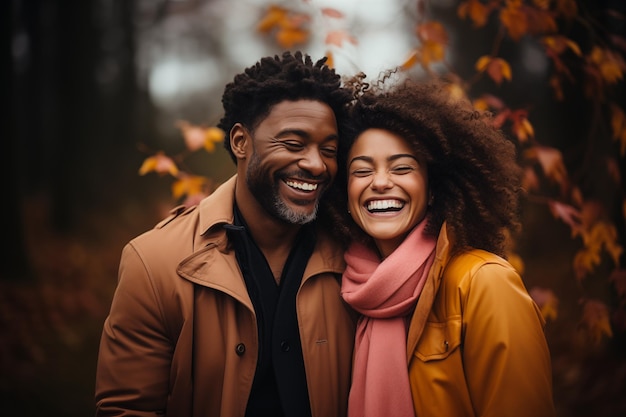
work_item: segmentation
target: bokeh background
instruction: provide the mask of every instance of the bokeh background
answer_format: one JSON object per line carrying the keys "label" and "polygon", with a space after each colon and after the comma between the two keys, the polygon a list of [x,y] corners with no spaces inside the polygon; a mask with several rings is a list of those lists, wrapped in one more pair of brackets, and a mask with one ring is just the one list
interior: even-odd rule
{"label": "bokeh background", "polygon": [[[420,42],[414,28],[427,15],[443,23],[450,37],[447,58],[461,74],[472,74],[477,57],[488,53],[500,33],[494,18],[480,31],[456,15],[460,1],[366,0],[310,0],[288,1],[252,0],[3,0],[0,4],[2,59],[0,83],[5,105],[0,115],[3,192],[0,235],[3,241],[0,274],[0,416],[93,416],[93,389],[99,335],[115,288],[120,250],[128,240],[151,227],[180,201],[172,196],[173,177],[153,173],[138,175],[145,159],[161,151],[216,185],[234,173],[234,166],[220,146],[213,152],[187,152],[179,120],[203,127],[215,124],[221,115],[221,92],[234,75],[266,55],[280,54],[287,45],[257,27],[273,4],[308,16],[306,40],[290,48],[303,50],[316,59],[331,52],[337,72],[351,76],[362,70],[372,79],[382,71],[402,65]],[[546,333],[553,357],[554,393],[559,417],[614,417],[626,415],[626,333],[623,312],[626,289],[623,252],[617,263],[603,254],[590,278],[576,279],[573,260],[583,244],[563,218],[557,218],[545,196],[524,202],[522,235],[516,239],[516,253],[524,260],[524,282],[547,307]],[[542,138],[542,145],[561,152],[564,166],[586,194],[603,203],[616,233],[616,245],[624,246],[624,159],[619,140],[611,140],[611,132],[595,128],[598,118],[610,122],[606,109],[589,104],[574,81],[568,99],[555,104],[548,76],[554,65],[538,43],[524,37],[518,42],[501,41],[500,52],[511,65],[514,81],[497,86],[485,77],[474,84],[474,91],[494,90],[511,105],[528,108],[535,135]],[[626,0],[590,0],[575,2],[593,20],[571,23],[570,36],[577,42],[593,39],[606,44],[612,39],[622,57],[626,54],[624,43]],[[611,90],[624,110],[626,93],[622,72]],[[357,42],[331,43],[326,35],[330,32],[350,34]],[[594,316],[583,306],[591,298],[607,308]],[[428,75],[418,64],[410,72],[413,77]],[[325,7],[340,13],[340,18],[323,13]],[[443,65],[434,64],[433,71],[446,70]],[[543,1],[553,7],[560,2]]]}

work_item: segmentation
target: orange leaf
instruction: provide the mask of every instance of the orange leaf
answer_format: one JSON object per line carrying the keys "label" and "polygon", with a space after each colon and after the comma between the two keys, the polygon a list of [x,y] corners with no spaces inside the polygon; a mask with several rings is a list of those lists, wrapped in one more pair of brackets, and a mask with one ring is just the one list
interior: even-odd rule
{"label": "orange leaf", "polygon": [[525,35],[528,31],[528,25],[527,16],[515,1],[511,1],[507,3],[507,7],[500,12],[500,19],[504,27],[506,28],[509,35],[514,41],[519,41],[523,35]]}
{"label": "orange leaf", "polygon": [[578,14],[578,9],[577,5],[576,0],[558,0],[554,3],[556,3],[556,9],[557,15],[561,16],[567,19],[571,19],[575,18]]}
{"label": "orange leaf", "polygon": [[554,148],[543,146],[534,146],[526,151],[526,155],[533,157],[536,157],[542,168],[547,178],[556,183],[563,183],[567,178],[567,172],[561,152]]}
{"label": "orange leaf", "polygon": [[528,139],[534,136],[534,129],[532,125],[527,118],[527,112],[524,110],[518,110],[511,112],[509,117],[513,122],[512,126],[512,130],[521,143],[526,143]]}
{"label": "orange leaf", "polygon": [[444,45],[448,44],[448,37],[447,32],[445,28],[440,22],[434,21],[431,21],[418,25],[416,29],[416,35],[422,42],[426,41],[430,41]]}
{"label": "orange leaf", "polygon": [[482,27],[486,24],[491,8],[485,5],[478,0],[467,0],[460,4],[457,10],[457,14],[461,19],[465,19],[468,17],[472,20],[474,27]]}
{"label": "orange leaf", "polygon": [[430,41],[426,41],[422,44],[421,51],[421,58],[420,63],[425,67],[429,67],[430,63],[435,62],[439,62],[443,60],[445,56],[445,45],[441,44],[437,42]]}
{"label": "orange leaf", "polygon": [[276,40],[281,47],[288,49],[292,48],[294,45],[299,44],[305,43],[308,39],[309,32],[305,30],[297,29],[282,29],[277,32],[276,36]]}
{"label": "orange leaf", "polygon": [[400,67],[401,71],[405,71],[415,66],[419,59],[419,57],[420,51],[416,49],[412,51],[408,57]]}
{"label": "orange leaf", "polygon": [[505,79],[510,81],[512,77],[511,68],[509,64],[504,59],[500,58],[495,58],[486,55],[479,58],[474,67],[480,72],[486,72],[494,82],[499,85]]}
{"label": "orange leaf", "polygon": [[257,26],[257,30],[262,33],[271,31],[275,27],[279,25],[281,21],[285,19],[287,15],[287,10],[281,7],[275,5],[271,5],[264,16],[258,24]]}
{"label": "orange leaf", "polygon": [[179,172],[177,167],[173,160],[162,152],[158,152],[158,153],[151,157],[145,159],[142,165],[139,170],[139,175],[144,175],[150,172],[155,172],[160,175],[164,175],[168,173],[176,178]]}
{"label": "orange leaf", "polygon": [[609,50],[594,46],[590,54],[587,58],[591,64],[597,67],[603,80],[604,80],[609,84],[615,84],[623,78],[623,73],[626,66],[623,59],[615,53]]}
{"label": "orange leaf", "polygon": [[334,68],[334,56],[332,52],[331,51],[327,51],[325,55],[327,58],[325,65],[329,67],[330,68]]}
{"label": "orange leaf", "polygon": [[612,337],[613,335],[610,323],[609,309],[602,301],[592,299],[583,301],[583,312],[580,325],[586,329],[587,333],[590,338],[592,343],[599,344],[603,337],[603,336]]}
{"label": "orange leaf", "polygon": [[345,30],[333,30],[328,32],[325,41],[326,45],[335,45],[341,47],[344,41],[346,41],[355,45],[359,42]]}

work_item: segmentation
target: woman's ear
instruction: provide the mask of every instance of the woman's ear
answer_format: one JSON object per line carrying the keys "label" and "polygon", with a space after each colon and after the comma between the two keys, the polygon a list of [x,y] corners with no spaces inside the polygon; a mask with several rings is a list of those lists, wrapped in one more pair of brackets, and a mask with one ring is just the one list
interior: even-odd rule
{"label": "woman's ear", "polygon": [[230,139],[231,149],[233,153],[237,159],[246,159],[247,156],[248,142],[251,139],[245,127],[240,123],[235,123],[230,132]]}

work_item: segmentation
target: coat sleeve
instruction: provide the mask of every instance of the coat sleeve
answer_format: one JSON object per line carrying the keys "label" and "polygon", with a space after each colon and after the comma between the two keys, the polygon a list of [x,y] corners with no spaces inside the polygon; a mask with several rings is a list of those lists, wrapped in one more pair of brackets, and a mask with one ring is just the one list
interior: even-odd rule
{"label": "coat sleeve", "polygon": [[538,308],[527,292],[520,277],[512,267],[495,262],[482,265],[472,275],[470,287],[465,297],[463,317],[464,340],[463,345],[463,359],[470,396],[477,416],[486,417],[551,417],[555,415],[552,393],[551,359],[543,330],[544,320]]}
{"label": "coat sleeve", "polygon": [[102,333],[97,364],[95,395],[97,416],[133,416],[142,417],[163,415],[168,397],[168,382],[173,350],[173,345],[168,335],[160,298],[153,284],[148,266],[143,261],[132,243],[123,248],[120,264],[118,283],[112,302],[109,315],[105,321]]}

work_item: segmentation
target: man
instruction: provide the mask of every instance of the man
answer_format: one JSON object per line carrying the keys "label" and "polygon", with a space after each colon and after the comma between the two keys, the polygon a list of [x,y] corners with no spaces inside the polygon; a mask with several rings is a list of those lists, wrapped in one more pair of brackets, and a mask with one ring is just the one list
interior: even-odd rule
{"label": "man", "polygon": [[297,53],[261,59],[226,86],[222,100],[225,112],[218,126],[226,132],[225,146],[237,164],[237,173],[196,207],[181,209],[150,231],[132,240],[122,252],[118,285],[102,334],[96,378],[96,415],[145,416],[295,416],[331,417],[346,415],[354,334],[354,316],[340,297],[340,277],[344,267],[342,252],[316,221],[322,193],[329,187],[337,171],[336,155],[339,142],[338,121],[352,95],[340,86],[340,77],[321,60],[313,64],[310,57]]}

